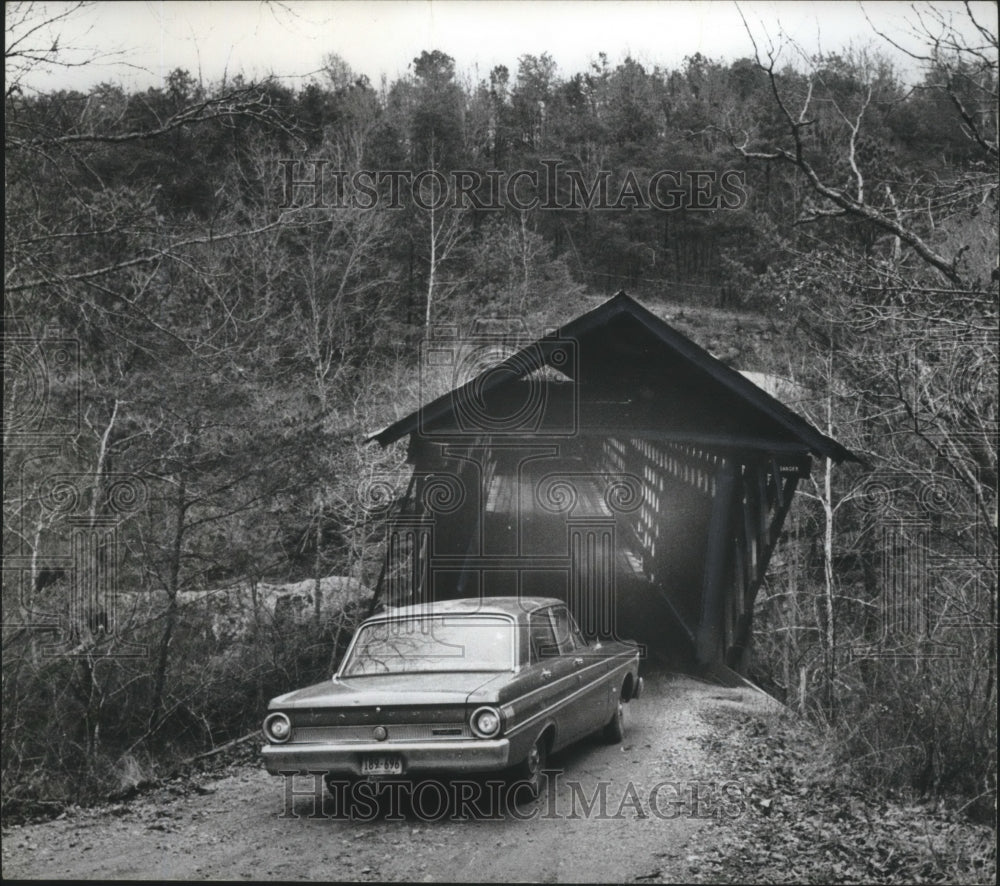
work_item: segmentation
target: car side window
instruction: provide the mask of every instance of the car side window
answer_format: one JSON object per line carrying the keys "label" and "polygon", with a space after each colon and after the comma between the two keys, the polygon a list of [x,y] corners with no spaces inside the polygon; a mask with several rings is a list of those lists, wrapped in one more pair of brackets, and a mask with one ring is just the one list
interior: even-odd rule
{"label": "car side window", "polygon": [[573,652],[577,647],[574,631],[574,626],[571,622],[570,614],[564,606],[559,606],[552,610],[556,642],[561,654],[568,654]]}
{"label": "car side window", "polygon": [[576,643],[577,648],[583,648],[589,645],[583,635],[573,615],[569,612],[569,619],[571,631]]}
{"label": "car side window", "polygon": [[531,613],[529,620],[530,654],[532,664],[560,654],[557,645],[555,635],[549,614],[550,610],[546,609]]}

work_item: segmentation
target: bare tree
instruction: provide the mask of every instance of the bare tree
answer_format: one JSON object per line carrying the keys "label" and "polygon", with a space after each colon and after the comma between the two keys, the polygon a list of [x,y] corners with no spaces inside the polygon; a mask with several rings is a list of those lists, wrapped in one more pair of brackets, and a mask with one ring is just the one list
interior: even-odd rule
{"label": "bare tree", "polygon": [[[755,62],[769,89],[771,118],[726,127],[733,147],[750,164],[786,169],[807,189],[787,227],[786,267],[769,275],[767,283],[789,293],[798,324],[820,356],[813,373],[827,376],[828,389],[815,417],[819,423],[866,454],[875,471],[846,487],[824,471],[810,493],[820,510],[822,549],[818,554],[822,607],[802,627],[818,630],[826,660],[826,711],[850,715],[849,744],[880,778],[899,778],[924,789],[961,782],[970,797],[995,793],[995,644],[997,520],[997,160],[996,143],[997,37],[965,6],[965,29],[935,7],[914,7],[914,34],[926,49],[908,53],[925,66],[919,86],[907,91],[884,63],[871,55],[809,57],[792,43],[754,42]],[[959,146],[947,163],[934,158],[902,168],[892,165],[891,113],[950,116]],[[859,555],[870,577],[851,576],[860,585],[852,592],[837,567],[851,551]],[[779,66],[780,47],[796,50],[805,72]],[[877,697],[882,715],[868,704]],[[900,49],[904,40],[885,37]]]}
{"label": "bare tree", "polygon": [[[859,144],[878,84],[875,71],[870,65],[862,72],[866,82],[849,107],[843,105],[834,91],[825,88],[819,59],[805,59],[813,69],[806,75],[804,94],[786,85],[778,66],[781,49],[770,42],[763,52],[748,24],[745,29],[753,42],[756,64],[766,75],[773,99],[784,125],[784,139],[766,145],[752,131],[729,129],[732,145],[746,159],[779,163],[797,169],[822,202],[808,213],[805,220],[827,217],[847,216],[865,220],[913,249],[920,259],[956,287],[975,281],[976,270],[962,267],[966,249],[959,245],[949,254],[932,245],[911,213],[905,219],[887,182],[878,187],[869,181],[859,159]],[[968,134],[982,149],[993,171],[963,181],[952,191],[966,200],[988,201],[995,190],[997,103],[997,37],[977,22],[967,4],[967,14],[983,37],[982,44],[970,44],[942,14],[931,9],[932,23],[919,16],[918,34],[929,47],[927,54],[909,53],[930,67],[930,88],[944,92],[956,107]],[[851,171],[851,184],[828,181],[819,172],[815,145],[809,144],[808,131],[817,124],[819,91],[823,102],[830,105],[842,122],[843,138],[839,148]],[[884,206],[876,202],[879,193],[887,195]],[[804,57],[805,53],[790,41],[784,41]],[[950,201],[946,195],[937,201],[946,206]],[[970,94],[977,104],[968,108]]]}

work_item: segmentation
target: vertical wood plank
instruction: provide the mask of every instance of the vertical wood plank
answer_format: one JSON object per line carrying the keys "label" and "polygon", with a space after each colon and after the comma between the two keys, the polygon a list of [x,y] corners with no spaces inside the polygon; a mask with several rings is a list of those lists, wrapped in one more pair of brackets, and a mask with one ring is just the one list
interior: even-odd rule
{"label": "vertical wood plank", "polygon": [[723,458],[720,463],[716,476],[716,491],[712,504],[706,548],[701,620],[698,630],[696,654],[699,664],[706,665],[719,661],[722,655],[720,630],[726,587],[726,577],[730,564],[729,558],[731,550],[731,530],[737,487],[735,462],[730,458]]}

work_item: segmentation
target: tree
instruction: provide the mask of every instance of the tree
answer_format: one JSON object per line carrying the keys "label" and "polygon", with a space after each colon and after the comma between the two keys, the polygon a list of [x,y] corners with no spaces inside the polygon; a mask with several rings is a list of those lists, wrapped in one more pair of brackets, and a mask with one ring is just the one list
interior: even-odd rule
{"label": "tree", "polygon": [[[995,641],[989,626],[996,614],[996,514],[997,322],[995,264],[997,254],[995,116],[998,40],[966,11],[982,41],[973,45],[933,9],[915,11],[927,51],[914,55],[927,65],[920,90],[907,94],[887,64],[868,53],[810,58],[807,74],[778,68],[778,49],[757,47],[756,67],[766,80],[780,127],[727,125],[734,149],[755,168],[783,168],[803,183],[796,219],[784,226],[784,268],[772,268],[759,288],[783,295],[783,309],[821,350],[838,356],[831,383],[848,394],[831,427],[838,436],[850,421],[861,431],[857,444],[876,470],[843,500],[854,499],[839,530],[833,525],[833,499],[824,485],[818,497],[826,512],[826,549],[819,559],[828,589],[837,579],[830,530],[841,548],[866,550],[878,595],[828,593],[825,622],[837,619],[834,655],[843,660],[826,708],[863,724],[850,744],[893,778],[925,790],[962,790],[968,796],[995,790],[995,733],[980,711],[996,711]],[[965,133],[965,150],[951,149],[946,164],[934,155],[902,160],[915,142],[901,125],[932,99],[936,110],[949,107],[953,130]],[[892,713],[880,718],[863,707],[874,696]],[[828,292],[820,321],[816,323],[816,298]],[[900,756],[901,744],[916,749]]]}
{"label": "tree", "polygon": [[[72,342],[78,356],[65,382],[57,382],[57,366],[42,361],[44,407],[78,403],[80,421],[39,451],[36,440],[7,433],[5,444],[5,554],[29,563],[27,584],[4,581],[4,609],[31,621],[31,606],[51,614],[71,656],[52,659],[37,626],[4,625],[4,701],[22,713],[4,724],[5,787],[41,758],[54,774],[79,766],[81,785],[101,785],[135,752],[195,731],[212,738],[201,705],[211,708],[212,686],[206,674],[191,673],[178,649],[185,645],[181,601],[185,592],[289,567],[281,532],[296,502],[315,488],[320,462],[313,456],[329,447],[332,436],[300,397],[301,364],[288,362],[302,334],[286,321],[283,287],[295,254],[285,239],[320,229],[315,219],[281,211],[280,200],[260,186],[274,180],[272,164],[262,169],[261,143],[280,156],[287,149],[289,94],[269,84],[201,87],[184,71],[175,71],[163,88],[133,96],[105,83],[88,94],[66,93],[32,96],[13,88],[6,94],[6,318],[21,317],[21,336],[43,358],[54,340]],[[88,568],[118,579],[119,612],[72,608],[77,580],[44,564],[70,560],[73,525],[92,531],[107,524],[117,533],[117,548],[101,541]],[[147,491],[142,511],[125,522],[115,517],[113,495],[121,477]],[[33,420],[24,363],[5,384],[5,402]],[[359,243],[344,235],[334,248],[355,281]],[[322,361],[343,358],[335,351],[313,353],[320,382],[340,369]],[[143,642],[151,657],[124,660],[116,654]],[[45,491],[62,476],[73,480],[53,497]],[[349,331],[328,314],[323,322],[349,340]],[[64,691],[56,704],[44,685],[53,679]],[[8,63],[26,45],[8,40]],[[39,588],[52,572],[55,584],[39,599]]]}
{"label": "tree", "polygon": [[[935,248],[921,229],[918,217],[905,218],[890,189],[884,203],[877,202],[889,183],[867,181],[860,155],[863,132],[874,101],[892,101],[896,96],[878,94],[885,89],[885,75],[862,60],[862,68],[855,71],[862,79],[849,105],[838,96],[835,85],[830,83],[829,66],[817,68],[805,84],[805,94],[794,95],[782,88],[777,68],[778,50],[771,46],[763,58],[754,41],[757,65],[766,74],[773,98],[784,124],[784,135],[770,144],[751,148],[752,134],[744,130],[740,139],[731,131],[734,147],[747,159],[787,164],[800,172],[814,193],[826,203],[806,215],[806,219],[845,216],[866,221],[912,249],[923,263],[938,272],[945,281],[958,286],[971,279],[982,279],[981,270],[961,267],[965,250],[960,248],[948,255]],[[818,121],[813,95],[820,89],[839,119],[842,156],[850,171],[849,184],[827,181],[820,175],[808,135]],[[992,98],[996,100],[996,39],[994,35],[979,63],[984,83],[993,82]],[[986,173],[977,177],[971,194],[966,190],[959,192],[964,199],[988,199],[992,191],[992,177]],[[984,152],[996,164],[996,144],[984,139],[981,145]],[[970,131],[974,136],[986,128],[978,123]],[[941,86],[951,94],[955,87]],[[948,198],[944,195],[937,195],[941,203]],[[952,83],[945,70],[945,83]],[[948,45],[958,46],[956,37]],[[931,80],[939,79],[938,75],[931,73]],[[979,52],[968,47],[965,52]],[[959,108],[965,106],[956,98]]]}

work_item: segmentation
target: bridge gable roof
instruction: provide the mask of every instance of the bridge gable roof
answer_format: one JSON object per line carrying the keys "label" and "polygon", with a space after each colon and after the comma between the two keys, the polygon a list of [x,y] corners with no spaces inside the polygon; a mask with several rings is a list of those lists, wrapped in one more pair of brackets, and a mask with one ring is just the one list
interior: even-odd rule
{"label": "bridge gable roof", "polygon": [[[712,355],[626,294],[621,293],[486,369],[462,385],[429,402],[368,438],[385,446],[409,434],[433,437],[440,432],[453,437],[461,432],[463,404],[482,404],[500,416],[510,416],[524,398],[524,382],[543,387],[548,411],[533,433],[539,437],[602,433],[627,433],[725,446],[739,440],[755,441],[754,448],[791,450],[841,462],[858,458],[779,400]],[[490,434],[489,421],[477,433]]]}

